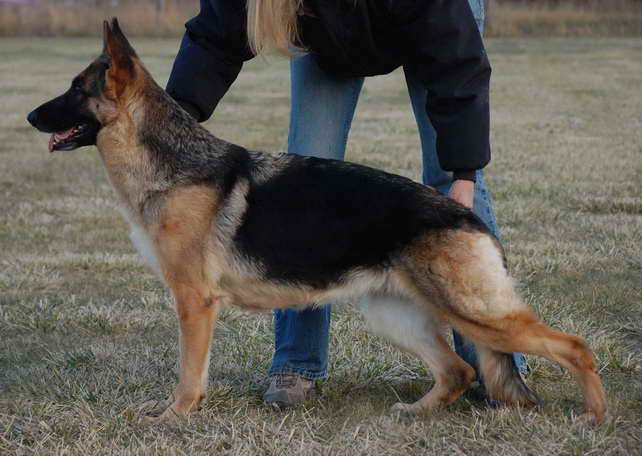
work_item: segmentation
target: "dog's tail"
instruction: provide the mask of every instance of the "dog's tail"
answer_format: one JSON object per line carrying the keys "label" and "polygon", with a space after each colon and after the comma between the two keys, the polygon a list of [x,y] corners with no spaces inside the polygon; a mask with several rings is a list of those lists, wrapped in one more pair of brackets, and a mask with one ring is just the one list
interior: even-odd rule
{"label": "dog's tail", "polygon": [[528,405],[529,406],[539,405],[542,401],[525,383],[517,365],[514,360],[513,355],[493,350],[486,346],[476,343],[476,347],[482,376],[486,389],[489,398],[504,403]]}

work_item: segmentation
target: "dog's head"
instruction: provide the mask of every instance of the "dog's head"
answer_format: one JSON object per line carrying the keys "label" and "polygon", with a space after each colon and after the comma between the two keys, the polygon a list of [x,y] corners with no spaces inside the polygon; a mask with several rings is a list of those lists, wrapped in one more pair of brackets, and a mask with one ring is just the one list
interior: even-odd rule
{"label": "dog's head", "polygon": [[41,132],[52,133],[48,147],[50,152],[61,150],[71,150],[81,147],[96,144],[98,134],[101,129],[117,118],[127,98],[136,87],[135,82],[145,71],[119,25],[117,19],[113,18],[111,22],[104,21],[103,34],[104,49],[101,55],[97,58],[83,71],[73,79],[70,87],[65,93],[38,107],[27,116],[27,120]]}

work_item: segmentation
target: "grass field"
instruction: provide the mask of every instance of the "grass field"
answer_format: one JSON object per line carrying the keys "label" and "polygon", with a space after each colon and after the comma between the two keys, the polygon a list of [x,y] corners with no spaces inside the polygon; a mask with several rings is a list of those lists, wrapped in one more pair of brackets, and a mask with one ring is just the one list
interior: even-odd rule
{"label": "grass field", "polygon": [[[487,170],[510,264],[526,299],[549,324],[585,337],[596,352],[611,411],[606,423],[596,428],[572,420],[581,410],[580,392],[567,373],[543,360],[530,358],[529,384],[547,400],[541,410],[491,409],[463,398],[446,409],[411,417],[391,415],[387,408],[399,399],[414,400],[432,385],[432,377],[419,363],[363,331],[361,319],[347,307],[335,310],[331,346],[331,377],[320,384],[320,393],[297,409],[279,412],[261,404],[273,343],[270,315],[225,310],[217,329],[211,362],[209,396],[202,411],[176,423],[141,425],[136,405],[150,399],[164,399],[176,382],[177,326],[167,290],[137,259],[95,148],[47,155],[47,136],[31,129],[23,118],[30,109],[65,90],[71,79],[102,48],[97,39],[1,39],[0,52],[0,455],[85,454],[256,454],[601,455],[642,454],[642,64],[640,39],[490,40],[487,45],[493,64],[493,161]],[[416,178],[420,169],[418,140],[401,73],[367,80],[349,141],[348,159]],[[254,149],[279,150],[285,145],[288,110],[287,62],[251,62],[206,126],[221,137]],[[165,83],[178,41],[134,40],[134,44],[159,82]]]}

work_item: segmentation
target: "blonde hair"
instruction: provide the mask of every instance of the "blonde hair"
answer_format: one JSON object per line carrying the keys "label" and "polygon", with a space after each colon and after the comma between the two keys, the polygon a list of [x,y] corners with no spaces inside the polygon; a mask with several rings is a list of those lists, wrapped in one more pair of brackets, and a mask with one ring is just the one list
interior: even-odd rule
{"label": "blonde hair", "polygon": [[249,47],[256,56],[265,51],[275,51],[282,54],[291,55],[293,48],[300,46],[300,39],[298,27],[298,14],[304,0],[247,0],[247,32]]}

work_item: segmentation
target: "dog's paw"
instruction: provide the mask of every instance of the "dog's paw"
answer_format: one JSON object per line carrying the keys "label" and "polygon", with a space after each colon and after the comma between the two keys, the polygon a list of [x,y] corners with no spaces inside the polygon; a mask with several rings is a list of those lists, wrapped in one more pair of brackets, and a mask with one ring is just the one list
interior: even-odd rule
{"label": "dog's paw", "polygon": [[419,408],[414,404],[411,404],[399,402],[393,405],[390,409],[391,413],[396,413],[413,414],[418,412]]}
{"label": "dog's paw", "polygon": [[595,425],[599,425],[603,422],[605,418],[605,414],[598,414],[592,411],[587,411],[579,416],[578,415],[577,420],[591,424]]}
{"label": "dog's paw", "polygon": [[158,423],[165,422],[174,421],[185,415],[180,415],[173,410],[171,406],[166,409],[158,416],[150,415],[143,416],[141,421],[144,423]]}
{"label": "dog's paw", "polygon": [[169,400],[150,400],[141,404],[136,407],[139,414],[149,416],[159,416],[168,408],[171,403]]}
{"label": "dog's paw", "polygon": [[168,399],[163,401],[148,401],[142,404],[138,407],[140,415],[142,415],[141,421],[145,423],[157,423],[176,420],[199,410],[198,402],[191,400],[173,400]]}
{"label": "dog's paw", "polygon": [[138,410],[141,417],[141,422],[146,423],[159,423],[165,421],[170,421],[178,418],[182,415],[176,412],[171,401],[169,399],[165,400],[150,400],[138,406]]}

